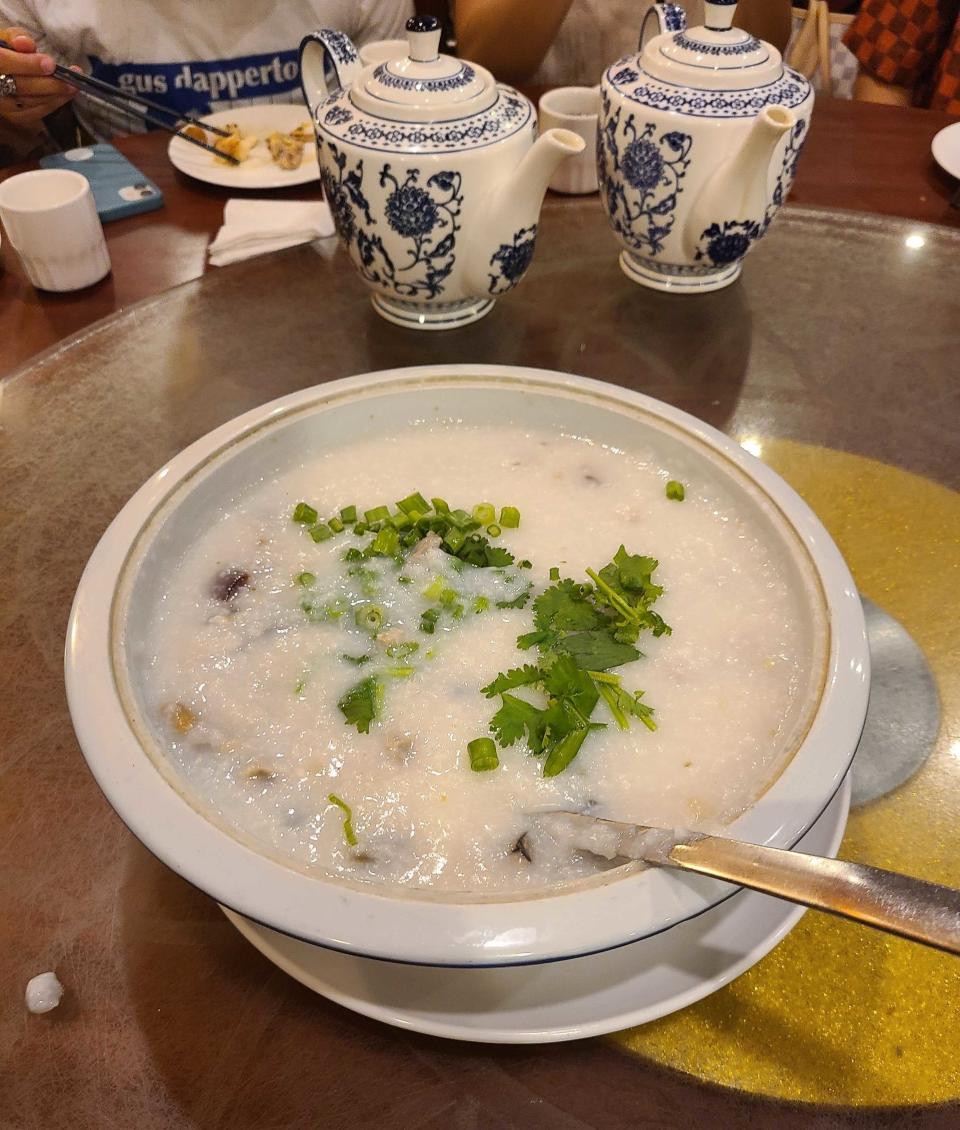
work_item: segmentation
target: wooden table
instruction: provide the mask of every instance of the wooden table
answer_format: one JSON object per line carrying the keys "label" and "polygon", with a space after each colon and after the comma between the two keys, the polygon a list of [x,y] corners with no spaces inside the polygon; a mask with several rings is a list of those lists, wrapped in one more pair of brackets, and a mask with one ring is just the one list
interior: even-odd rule
{"label": "wooden table", "polygon": [[[40,351],[110,313],[204,273],[206,246],[222,222],[223,204],[231,192],[189,179],[171,167],[166,155],[167,135],[154,133],[121,139],[117,147],[165,192],[164,209],[108,224],[106,231],[114,272],[93,288],[67,295],[39,294],[24,278],[18,260],[7,244],[2,249],[3,272],[0,276],[0,375],[10,371]],[[791,199],[798,204],[861,210],[960,227],[960,211],[950,207],[950,194],[957,185],[932,160],[929,146],[934,135],[953,120],[945,114],[821,98],[817,107]],[[319,190],[299,188],[283,194],[300,199],[318,195]],[[0,180],[17,170],[0,170]],[[565,203],[558,196],[550,202],[558,207]]]}
{"label": "wooden table", "polygon": [[[927,113],[824,104],[796,192],[801,203],[901,210],[906,221],[789,207],[754,253],[738,285],[690,300],[630,285],[622,273],[595,199],[548,200],[530,278],[481,322],[452,333],[412,334],[375,316],[356,273],[304,246],[202,275],[206,240],[220,223],[224,193],[176,179],[155,136],[120,143],[169,195],[166,210],[109,226],[114,277],[76,297],[39,296],[9,269],[0,306],[1,365],[10,368],[63,337],[74,337],[2,383],[0,407],[0,955],[0,1130],[207,1130],[634,1130],[638,1127],[954,1130],[960,1120],[960,961],[823,915],[810,914],[757,966],[709,998],[659,1021],[609,1037],[553,1046],[497,1047],[449,1042],[387,1027],[323,1000],[264,960],[227,922],[212,900],[147,852],[107,804],[81,757],[64,701],[62,659],[68,609],[85,561],[110,520],[140,482],[185,445],[238,413],[285,393],[353,372],[416,364],[484,361],[562,369],[644,392],[690,412],[736,437],[784,476],[816,510],[848,560],[860,591],[905,626],[937,679],[941,719],[936,739],[918,743],[921,768],[897,789],[850,815],[842,855],[960,886],[960,671],[954,630],[960,611],[958,484],[956,338],[960,317],[960,229],[928,156],[929,139],[945,119]],[[28,977],[55,968],[67,988],[59,1009],[30,1017],[20,1003]],[[155,299],[76,341],[83,325],[147,295]],[[917,714],[905,707],[895,728],[915,733]],[[893,692],[905,679],[887,666]]]}

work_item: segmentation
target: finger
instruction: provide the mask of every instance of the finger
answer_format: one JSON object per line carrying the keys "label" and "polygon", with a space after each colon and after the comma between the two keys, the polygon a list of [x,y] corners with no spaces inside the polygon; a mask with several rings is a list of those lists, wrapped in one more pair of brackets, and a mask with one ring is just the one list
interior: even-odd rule
{"label": "finger", "polygon": [[34,53],[28,54],[0,49],[0,72],[13,76],[46,76],[52,74],[55,68],[55,61],[48,55]]}
{"label": "finger", "polygon": [[65,98],[72,97],[76,91],[71,87],[57,79],[45,79],[15,77],[17,90],[16,97],[20,99],[33,99],[54,96]]}
{"label": "finger", "polygon": [[22,28],[16,27],[0,29],[0,38],[10,44],[16,51],[23,52],[32,53],[36,51],[36,44],[29,32]]}

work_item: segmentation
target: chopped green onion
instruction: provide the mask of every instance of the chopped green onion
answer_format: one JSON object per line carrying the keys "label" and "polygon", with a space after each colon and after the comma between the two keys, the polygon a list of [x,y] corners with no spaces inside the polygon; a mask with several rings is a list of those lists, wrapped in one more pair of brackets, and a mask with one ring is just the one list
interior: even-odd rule
{"label": "chopped green onion", "polygon": [[356,521],[354,529],[355,536],[362,536],[366,533],[368,528],[367,523],[360,521]]}
{"label": "chopped green onion", "polygon": [[379,605],[367,604],[356,609],[355,616],[356,625],[371,634],[376,634],[381,629],[384,618],[384,611]]}
{"label": "chopped green onion", "polygon": [[436,624],[440,614],[440,609],[427,609],[422,613],[419,626],[421,631],[427,634],[434,634]]}
{"label": "chopped green onion", "polygon": [[495,523],[492,523],[486,526],[486,533],[491,537],[495,538],[500,536],[502,532],[501,527]]}
{"label": "chopped green onion", "polygon": [[313,584],[316,579],[314,574],[310,572],[305,571],[300,573],[296,576],[295,581],[298,585],[305,586],[309,586]]}
{"label": "chopped green onion", "polygon": [[413,521],[409,515],[401,511],[397,514],[393,515],[389,520],[393,528],[399,531],[413,526]]}
{"label": "chopped green onion", "polygon": [[565,770],[578,754],[588,733],[590,732],[590,728],[585,726],[572,731],[560,740],[550,751],[545,761],[542,773],[543,777],[553,777]]}
{"label": "chopped green onion", "polygon": [[340,509],[340,519],[346,524],[354,524],[357,520],[357,509],[355,505],[351,505]]}
{"label": "chopped green onion", "polygon": [[560,571],[558,567],[551,567],[549,571],[549,579],[552,581],[558,581],[560,578]]}
{"label": "chopped green onion", "polygon": [[304,502],[298,503],[293,512],[292,519],[294,522],[311,525],[317,522],[318,516],[318,512],[308,504]]}
{"label": "chopped green onion", "polygon": [[434,601],[439,599],[440,595],[446,587],[443,578],[438,576],[433,580],[429,586],[422,591],[422,594],[427,600]]}
{"label": "chopped green onion", "polygon": [[456,528],[451,528],[443,538],[443,544],[455,553],[462,547],[465,541],[465,536],[463,532]]}
{"label": "chopped green onion", "polygon": [[345,818],[343,822],[343,831],[346,842],[351,846],[356,846],[358,842],[352,823],[352,809],[339,797],[331,792],[328,796],[328,801],[342,810],[345,814]]}
{"label": "chopped green onion", "polygon": [[482,595],[475,598],[474,605],[474,612],[478,614],[488,610],[490,602],[488,597]]}
{"label": "chopped green onion", "polygon": [[347,562],[353,562],[363,560],[364,556],[363,552],[357,547],[350,547],[345,552],[342,559]]}
{"label": "chopped green onion", "polygon": [[506,506],[501,509],[500,518],[500,525],[506,528],[517,528],[520,523],[520,513],[517,508],[510,506]]}
{"label": "chopped green onion", "polygon": [[472,770],[478,772],[489,771],[498,768],[499,764],[495,743],[491,738],[482,737],[469,742],[467,748]]}
{"label": "chopped green onion", "polygon": [[411,676],[416,672],[413,666],[406,666],[397,666],[386,669],[386,673],[390,676],[396,678],[406,678]]}
{"label": "chopped green onion", "polygon": [[685,489],[684,484],[676,480],[670,480],[666,485],[666,495],[667,499],[679,501],[683,501],[685,497]]}
{"label": "chopped green onion", "polygon": [[377,534],[368,551],[373,555],[392,557],[399,553],[400,541],[398,531],[391,526],[384,526]]}
{"label": "chopped green onion", "polygon": [[489,503],[480,503],[473,507],[472,515],[475,521],[482,525],[488,525],[496,521],[496,511],[494,506]]}
{"label": "chopped green onion", "polygon": [[419,643],[415,641],[405,641],[389,645],[386,649],[386,653],[389,658],[402,659],[406,658],[411,655],[419,649]]}
{"label": "chopped green onion", "polygon": [[449,512],[449,519],[453,526],[465,533],[473,529],[478,528],[479,524],[465,510],[459,509]]}
{"label": "chopped green onion", "polygon": [[453,606],[456,602],[459,595],[456,591],[445,586],[439,594],[439,599],[441,604],[446,607]]}
{"label": "chopped green onion", "polygon": [[[412,548],[420,539],[420,534],[415,530],[410,530],[401,537],[401,543],[404,548]],[[410,583],[411,579],[402,577],[398,579],[403,583]]]}
{"label": "chopped green onion", "polygon": [[523,559],[516,563],[517,568],[526,569],[532,569],[532,562],[528,559]]}
{"label": "chopped green onion", "polygon": [[298,677],[293,689],[293,693],[298,697],[302,695],[309,677],[309,672],[305,671]]}
{"label": "chopped green onion", "polygon": [[375,522],[381,522],[389,519],[390,515],[389,508],[384,505],[383,505],[364,511],[364,519],[369,526]]}
{"label": "chopped green onion", "polygon": [[436,497],[431,500],[434,509],[438,515],[443,515],[449,513],[450,508],[447,502],[441,498]]}
{"label": "chopped green onion", "polygon": [[403,512],[407,514],[411,514],[416,511],[419,516],[424,515],[430,509],[430,505],[424,497],[418,492],[415,492],[396,503],[397,507]]}
{"label": "chopped green onion", "polygon": [[331,530],[332,530],[336,533],[340,533],[344,530],[345,526],[342,520],[337,517],[328,518],[328,524]]}
{"label": "chopped green onion", "polygon": [[308,532],[313,541],[318,543],[329,539],[333,536],[333,532],[326,523],[317,523],[309,528]]}

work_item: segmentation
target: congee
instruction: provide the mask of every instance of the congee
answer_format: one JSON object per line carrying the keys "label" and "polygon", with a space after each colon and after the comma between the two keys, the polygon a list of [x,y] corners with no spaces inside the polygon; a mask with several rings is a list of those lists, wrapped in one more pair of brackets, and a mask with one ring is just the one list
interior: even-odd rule
{"label": "congee", "polygon": [[186,792],[236,834],[299,868],[362,882],[450,891],[511,892],[569,882],[609,865],[587,854],[558,854],[537,831],[537,813],[557,807],[672,827],[718,828],[744,810],[777,777],[798,741],[811,662],[809,607],[782,548],[773,551],[721,482],[682,480],[652,452],[615,450],[583,436],[557,436],[503,427],[400,426],[393,436],[347,443],[256,485],[223,507],[166,578],[139,652],[150,720]]}

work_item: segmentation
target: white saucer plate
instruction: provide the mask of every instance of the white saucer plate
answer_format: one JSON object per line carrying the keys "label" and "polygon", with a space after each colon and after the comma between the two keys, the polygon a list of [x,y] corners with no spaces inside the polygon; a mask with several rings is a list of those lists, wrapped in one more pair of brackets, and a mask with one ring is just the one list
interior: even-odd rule
{"label": "white saucer plate", "polygon": [[[274,931],[223,907],[226,917],[265,957],[306,986],[345,1007],[391,1025],[441,1037],[469,1041],[515,1044],[557,1042],[600,1035],[652,1021],[694,1003],[732,981],[768,954],[798,922],[805,909],[762,894],[742,890],[715,907],[656,935],[601,954],[541,964],[494,969],[465,969],[406,965],[358,957],[316,946]],[[832,801],[795,848],[813,854],[834,856],[841,842],[850,807],[849,775]]]}
{"label": "white saucer plate", "polygon": [[955,122],[939,131],[933,139],[931,146],[932,155],[937,163],[948,173],[960,180],[960,122]]}
{"label": "white saucer plate", "polygon": [[295,170],[284,171],[272,161],[264,139],[274,131],[289,132],[299,125],[306,123],[312,131],[309,112],[303,104],[264,104],[218,111],[201,118],[199,122],[222,126],[235,121],[245,133],[256,134],[259,139],[246,160],[238,166],[219,165],[213,154],[176,136],[172,137],[168,146],[168,156],[175,168],[196,179],[215,185],[248,190],[283,188],[318,181],[320,176],[315,144],[312,140],[305,146],[301,165]]}

